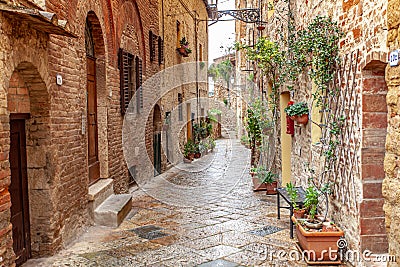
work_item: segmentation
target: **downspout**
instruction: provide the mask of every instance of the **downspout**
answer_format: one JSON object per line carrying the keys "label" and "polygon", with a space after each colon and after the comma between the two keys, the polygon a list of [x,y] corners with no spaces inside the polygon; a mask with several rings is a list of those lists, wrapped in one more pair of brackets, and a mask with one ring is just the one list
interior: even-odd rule
{"label": "downspout", "polygon": [[198,34],[197,29],[198,31],[197,22],[197,15],[198,15],[196,11],[194,11],[195,16],[194,19],[194,24],[195,50],[195,59],[196,69],[195,67],[196,73],[196,89],[197,107],[197,121],[199,124],[199,119],[200,111],[199,113],[200,103],[200,94],[199,90],[198,73]]}

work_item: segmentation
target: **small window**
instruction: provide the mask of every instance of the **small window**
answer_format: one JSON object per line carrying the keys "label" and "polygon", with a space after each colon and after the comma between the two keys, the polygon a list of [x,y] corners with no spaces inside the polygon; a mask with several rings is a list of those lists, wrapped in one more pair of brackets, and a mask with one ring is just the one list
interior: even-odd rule
{"label": "small window", "polygon": [[120,93],[121,113],[125,114],[131,100],[133,96],[136,92],[137,108],[138,113],[143,106],[142,78],[142,60],[138,57],[131,54],[127,52],[120,48],[118,56],[118,60],[120,73]]}
{"label": "small window", "polygon": [[156,44],[157,36],[151,31],[149,31],[149,40],[150,56],[150,60],[151,62],[155,61],[156,57]]}
{"label": "small window", "polygon": [[199,61],[202,62],[203,60],[203,49],[202,44],[199,44]]}
{"label": "small window", "polygon": [[182,94],[180,93],[178,93],[178,106],[179,104],[178,109],[179,117],[179,121],[183,121],[183,109],[182,105],[183,101]]}
{"label": "small window", "polygon": [[179,21],[176,22],[177,32],[177,47],[180,47],[181,33],[181,25]]}
{"label": "small window", "polygon": [[158,37],[158,61],[159,65],[163,64],[164,62],[164,42],[162,38],[160,37]]}

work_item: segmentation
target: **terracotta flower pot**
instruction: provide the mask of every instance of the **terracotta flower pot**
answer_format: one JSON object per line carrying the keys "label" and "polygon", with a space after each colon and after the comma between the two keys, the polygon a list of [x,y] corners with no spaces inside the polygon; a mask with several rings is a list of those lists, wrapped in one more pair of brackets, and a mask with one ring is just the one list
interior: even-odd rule
{"label": "terracotta flower pot", "polygon": [[195,153],[194,155],[194,159],[195,158],[197,159],[201,157],[201,153]]}
{"label": "terracotta flower pot", "polygon": [[308,116],[308,114],[304,114],[300,116],[294,116],[296,117],[295,120],[297,122],[301,124],[307,124],[309,119]]}
{"label": "terracotta flower pot", "polygon": [[[338,257],[337,251],[338,251],[337,241],[345,234],[341,229],[336,226],[337,231],[331,232],[316,232],[306,231],[304,228],[294,216],[292,216],[292,220],[296,226],[296,233],[300,246],[303,251],[308,251],[308,256],[310,261],[332,261],[333,259]],[[332,258],[330,260],[330,253]],[[314,251],[315,253],[315,259],[314,256]]]}
{"label": "terracotta flower pot", "polygon": [[191,159],[187,158],[184,157],[183,160],[184,163],[190,163],[193,161]]}
{"label": "terracotta flower pot", "polygon": [[188,57],[188,54],[185,47],[179,47],[181,48],[177,48],[177,50],[179,53],[180,54],[184,57]]}
{"label": "terracotta flower pot", "polygon": [[275,182],[271,183],[267,183],[266,186],[267,190],[266,194],[269,195],[273,195],[277,194],[276,188],[277,190],[277,184],[278,184],[276,180]]}
{"label": "terracotta flower pot", "polygon": [[304,218],[305,210],[306,209],[302,209],[298,210],[300,209],[295,209],[294,211],[293,209],[293,214],[296,219],[303,218]]}
{"label": "terracotta flower pot", "polygon": [[267,185],[265,183],[261,183],[259,178],[258,177],[254,177],[252,178],[253,184],[253,191],[263,191],[267,190]]}

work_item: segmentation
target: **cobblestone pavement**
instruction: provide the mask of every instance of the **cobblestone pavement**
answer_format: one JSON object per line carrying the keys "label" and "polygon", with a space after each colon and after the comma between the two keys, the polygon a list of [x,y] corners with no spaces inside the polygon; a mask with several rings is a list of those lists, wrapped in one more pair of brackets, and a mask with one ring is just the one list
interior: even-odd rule
{"label": "cobblestone pavement", "polygon": [[[125,221],[116,229],[94,226],[71,245],[53,257],[30,260],[23,266],[135,266],[275,266],[307,266],[303,263],[290,261],[288,257],[280,257],[272,256],[272,251],[286,251],[295,250],[295,242],[289,239],[288,213],[283,211],[282,219],[278,220],[276,214],[276,196],[268,196],[263,192],[253,193],[248,165],[250,154],[249,150],[240,145],[237,140],[222,139],[217,142],[216,151],[190,164],[181,164],[154,179],[133,193],[133,209]],[[179,188],[187,190],[180,195]],[[172,189],[165,189],[167,182]]]}

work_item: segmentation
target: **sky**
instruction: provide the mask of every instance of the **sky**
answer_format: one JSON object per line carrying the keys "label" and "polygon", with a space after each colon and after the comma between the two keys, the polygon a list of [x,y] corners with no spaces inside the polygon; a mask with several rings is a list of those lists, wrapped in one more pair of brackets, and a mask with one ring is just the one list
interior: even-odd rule
{"label": "sky", "polygon": [[[217,58],[226,54],[226,47],[234,45],[235,39],[235,22],[233,21],[221,21],[209,26],[209,63],[212,63],[213,59]],[[218,10],[224,10],[235,9],[235,0],[218,0]],[[233,18],[229,16],[225,16],[220,19],[231,19]],[[212,22],[209,22],[210,25]],[[223,46],[223,48],[220,47]]]}

